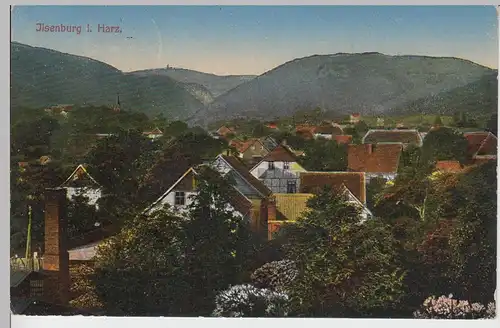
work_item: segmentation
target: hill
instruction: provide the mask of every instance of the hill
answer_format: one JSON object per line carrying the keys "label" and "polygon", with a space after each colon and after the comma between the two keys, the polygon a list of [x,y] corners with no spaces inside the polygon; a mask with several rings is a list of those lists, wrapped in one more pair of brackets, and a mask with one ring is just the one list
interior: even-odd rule
{"label": "hill", "polygon": [[85,57],[67,54],[53,50],[25,45],[15,42],[11,42],[11,105],[14,109],[19,106],[32,107],[40,107],[61,104],[114,105],[119,94],[122,108],[135,110],[151,115],[162,113],[165,117],[178,118],[184,118],[190,115],[203,104],[199,101],[186,90],[183,85],[166,76],[139,76],[129,73],[125,73],[107,64]]}
{"label": "hill", "polygon": [[222,76],[180,68],[161,68],[157,69],[153,69],[137,71],[132,73],[149,76],[153,75],[162,76],[167,76],[179,82],[189,84],[197,84],[207,89],[213,98],[215,98],[225,93],[243,83],[251,80],[256,77],[252,75],[232,75]]}
{"label": "hill", "polygon": [[391,56],[377,53],[318,55],[292,60],[249,81],[240,85],[217,98],[214,102],[198,112],[193,118],[198,122],[236,117],[249,116],[264,118],[279,116],[288,116],[300,109],[311,109],[319,107],[326,111],[344,114],[359,112],[365,115],[376,115],[382,113],[388,113],[393,109],[403,107],[407,104],[464,86],[477,81],[487,74],[493,74],[493,70],[462,59],[419,56]]}
{"label": "hill", "polygon": [[417,100],[406,105],[405,107],[393,111],[399,114],[412,113],[433,114],[437,113],[447,115],[451,115],[460,112],[464,112],[476,115],[485,115],[497,112],[498,106],[498,86],[497,71],[495,70],[484,75],[478,80],[461,87],[456,88],[451,90]]}

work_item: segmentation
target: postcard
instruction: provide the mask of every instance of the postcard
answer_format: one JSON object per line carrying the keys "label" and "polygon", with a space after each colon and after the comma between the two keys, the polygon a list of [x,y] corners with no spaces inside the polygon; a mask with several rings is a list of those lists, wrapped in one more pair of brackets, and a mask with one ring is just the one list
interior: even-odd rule
{"label": "postcard", "polygon": [[328,318],[486,319],[496,318],[497,235],[498,17],[494,6],[14,6],[11,11],[10,158],[10,268],[11,314],[33,316]]}

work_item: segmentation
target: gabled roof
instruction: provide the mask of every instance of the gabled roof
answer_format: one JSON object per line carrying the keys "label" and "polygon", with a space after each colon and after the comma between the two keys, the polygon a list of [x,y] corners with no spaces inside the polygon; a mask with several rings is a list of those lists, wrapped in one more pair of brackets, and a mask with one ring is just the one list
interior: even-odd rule
{"label": "gabled roof", "polygon": [[221,154],[221,155],[217,156],[221,158],[231,167],[232,167],[235,172],[250,185],[259,193],[264,197],[267,197],[271,195],[272,191],[259,180],[252,175],[248,169],[240,160],[233,156],[229,156]]}
{"label": "gabled roof", "polygon": [[270,151],[277,147],[279,145],[277,141],[273,138],[270,136],[268,136],[261,139],[261,140],[267,150]]}
{"label": "gabled roof", "polygon": [[[252,207],[252,202],[242,194],[235,188],[233,186],[234,193],[231,194],[229,202],[237,211],[244,215],[248,214],[248,213]],[[154,202],[143,211],[144,214],[153,208],[158,204],[178,185],[189,173],[198,174],[195,169],[191,167],[164,193]]]}
{"label": "gabled roof", "polygon": [[88,172],[82,164],[81,164],[77,166],[77,167],[67,179],[60,186],[61,188],[70,187],[71,187],[71,184],[78,180],[78,181],[82,181],[82,182],[86,180],[91,184],[96,185],[94,186],[100,187],[100,185]]}
{"label": "gabled roof", "polygon": [[446,172],[454,173],[462,171],[462,166],[459,161],[449,160],[445,161],[438,161],[435,166],[435,169],[439,171]]}
{"label": "gabled roof", "polygon": [[143,134],[149,135],[154,134],[163,134],[163,133],[160,129],[156,127],[157,128],[152,129],[154,130],[148,131],[143,132]]}
{"label": "gabled roof", "polygon": [[224,125],[220,127],[216,132],[220,135],[225,135],[231,133],[233,133],[234,135],[235,131],[231,128],[228,127]]}
{"label": "gabled roof", "polygon": [[464,133],[464,137],[466,138],[468,142],[468,146],[467,153],[471,156],[472,156],[476,155],[482,146],[484,141],[491,135],[496,139],[491,133],[492,132],[482,131],[479,131],[475,132],[468,132]]}
{"label": "gabled roof", "polygon": [[400,157],[404,146],[400,143],[398,144],[382,144],[374,145],[370,144],[354,145],[348,145],[348,169],[355,172],[378,173],[396,173],[398,169]]}
{"label": "gabled roof", "polygon": [[497,145],[498,141],[496,136],[491,133],[489,133],[487,137],[484,139],[475,155],[475,156],[490,155],[497,155],[498,149],[497,150]]}
{"label": "gabled roof", "polygon": [[300,172],[300,193],[318,193],[325,185],[336,189],[341,188],[344,186],[359,200],[364,204],[366,204],[366,195],[365,172]]}
{"label": "gabled roof", "polygon": [[334,138],[335,141],[340,144],[350,144],[352,140],[352,135],[335,135]]}
{"label": "gabled roof", "polygon": [[373,144],[382,143],[392,143],[415,144],[421,146],[422,144],[422,139],[420,133],[416,130],[410,130],[412,129],[404,130],[369,130],[362,139],[362,143],[369,143]]}
{"label": "gabled roof", "polygon": [[286,147],[282,145],[278,145],[277,147],[270,152],[265,156],[263,158],[256,166],[258,165],[262,162],[296,162],[297,160],[296,156]]}
{"label": "gabled roof", "polygon": [[274,194],[275,199],[276,203],[276,220],[280,220],[295,221],[301,217],[305,213],[307,209],[307,202],[310,198],[314,196],[313,194],[304,193],[286,194],[281,194]]}
{"label": "gabled roof", "polygon": [[243,153],[256,143],[261,143],[265,148],[265,146],[261,140],[257,138],[252,138],[244,141],[236,139],[231,141],[229,145],[235,148],[238,152]]}

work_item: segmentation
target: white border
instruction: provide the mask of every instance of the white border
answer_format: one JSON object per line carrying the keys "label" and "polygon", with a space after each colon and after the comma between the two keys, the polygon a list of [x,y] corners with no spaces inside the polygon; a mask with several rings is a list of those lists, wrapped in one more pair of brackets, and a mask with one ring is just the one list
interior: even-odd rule
{"label": "white border", "polygon": [[[78,327],[110,327],[119,326],[124,328],[141,326],[146,327],[162,327],[203,324],[204,328],[214,327],[221,328],[225,326],[233,328],[236,324],[239,328],[252,327],[259,325],[295,327],[306,325],[310,323],[317,325],[346,327],[358,324],[384,327],[419,326],[467,326],[471,325],[487,327],[499,327],[499,320],[498,315],[496,320],[472,321],[451,321],[443,320],[435,321],[425,320],[371,319],[367,320],[345,319],[244,319],[172,318],[142,318],[70,317],[34,317],[12,316],[12,327],[20,328],[31,327],[41,328],[46,327],[55,328],[71,326]],[[395,0],[374,2],[369,0],[361,1],[324,1],[272,0],[236,1],[220,0],[215,3],[211,1],[187,1],[151,0],[147,4],[166,5],[207,5],[211,4],[224,5],[241,5],[245,4],[260,5],[350,5],[476,5],[498,5],[498,1],[468,1],[458,0],[453,2],[430,0],[413,1],[402,4],[400,0]],[[7,284],[9,277],[9,270],[7,266],[7,261],[10,237],[8,237],[9,221],[5,219],[10,217],[9,209],[10,205],[9,176],[10,164],[8,160],[9,156],[3,156],[1,175],[3,179],[2,188],[4,218],[1,222],[6,237],[0,239],[5,249],[4,257],[6,266],[2,266],[3,290],[0,294],[2,298],[2,327],[6,327],[9,319],[9,294]],[[6,95],[2,99],[7,102],[1,113],[4,117],[0,121],[5,126],[0,131],[5,152],[9,150],[9,116],[10,100],[9,79],[4,79]],[[87,0],[85,5],[118,5],[145,4],[141,1],[109,1]],[[5,38],[10,40],[10,11],[3,10],[3,19]],[[10,47],[5,47],[4,54],[8,59],[4,61],[3,68],[7,78],[10,70]],[[42,4],[74,5],[78,3],[66,0],[58,0]],[[33,1],[18,1],[17,5],[26,4],[24,5],[34,4]],[[499,246],[500,239],[496,238]]]}

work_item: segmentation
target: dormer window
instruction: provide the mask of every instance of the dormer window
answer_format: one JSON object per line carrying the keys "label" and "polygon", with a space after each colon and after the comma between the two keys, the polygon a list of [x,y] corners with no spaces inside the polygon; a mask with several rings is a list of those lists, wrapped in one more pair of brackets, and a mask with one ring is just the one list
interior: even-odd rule
{"label": "dormer window", "polygon": [[268,162],[268,169],[270,170],[274,170],[275,169],[274,162]]}

